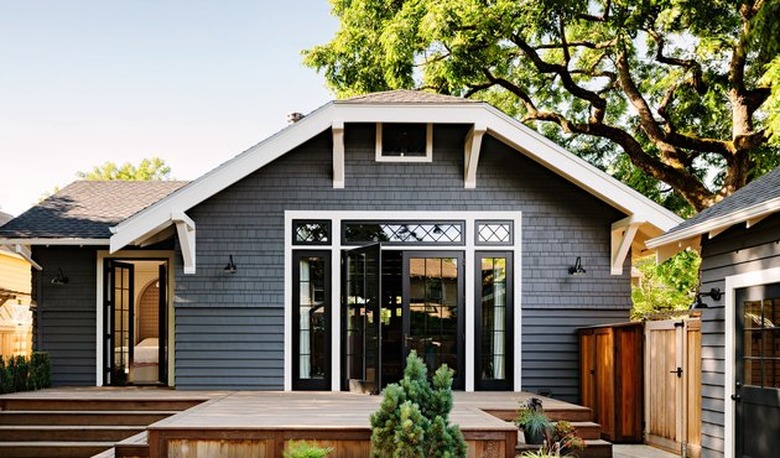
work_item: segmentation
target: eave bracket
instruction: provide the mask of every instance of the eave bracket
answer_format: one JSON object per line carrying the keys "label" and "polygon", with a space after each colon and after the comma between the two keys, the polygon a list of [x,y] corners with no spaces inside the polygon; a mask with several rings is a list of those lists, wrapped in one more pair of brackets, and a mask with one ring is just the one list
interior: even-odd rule
{"label": "eave bracket", "polygon": [[194,221],[183,212],[174,212],[171,216],[171,220],[175,225],[181,249],[184,267],[183,268],[184,274],[196,274],[196,252],[195,248],[196,244],[196,234]]}
{"label": "eave bracket", "polygon": [[464,180],[464,188],[469,189],[476,189],[476,176],[483,135],[484,135],[487,129],[485,125],[481,124],[474,124],[467,134],[465,141],[464,162],[464,169],[465,173]]}

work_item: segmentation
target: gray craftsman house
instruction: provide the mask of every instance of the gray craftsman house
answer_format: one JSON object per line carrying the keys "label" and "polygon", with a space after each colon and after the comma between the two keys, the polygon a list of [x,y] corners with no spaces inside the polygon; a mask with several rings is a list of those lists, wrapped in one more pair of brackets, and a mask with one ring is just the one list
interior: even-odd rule
{"label": "gray craftsman house", "polygon": [[330,102],[193,182],[76,182],[0,228],[0,242],[24,253],[42,269],[35,271],[36,347],[51,353],[55,385],[161,384],[186,389],[350,390],[371,392],[399,379],[405,356],[413,349],[432,367],[445,362],[455,370],[455,389],[468,390],[540,391],[565,400],[578,401],[578,352],[575,328],[627,320],[631,304],[630,257],[646,249],[644,242],[680,224],[681,219],[486,103],[413,91],[392,91]]}
{"label": "gray craftsman house", "polygon": [[671,230],[666,234],[648,242],[663,259],[686,247],[700,250],[702,256],[701,279],[702,304],[708,305],[702,311],[702,456],[751,457],[777,456],[780,449],[780,202],[780,167]]}

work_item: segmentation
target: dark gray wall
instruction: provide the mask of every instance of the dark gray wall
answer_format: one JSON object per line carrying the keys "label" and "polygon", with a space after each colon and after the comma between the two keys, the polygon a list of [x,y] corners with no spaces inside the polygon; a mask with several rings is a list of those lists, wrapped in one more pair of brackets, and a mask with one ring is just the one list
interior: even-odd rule
{"label": "dark gray wall", "polygon": [[[96,272],[96,249],[88,247],[33,247],[33,258],[45,269],[36,275],[38,282],[35,288],[35,299],[37,303],[36,329],[37,335],[36,350],[49,352],[51,358],[52,382],[54,386],[96,385],[96,379]],[[58,273],[60,267],[69,281],[66,285],[54,286],[51,281]]]}
{"label": "dark gray wall", "polygon": [[[485,137],[478,171],[477,190],[463,189],[463,144],[467,126],[436,126],[434,133],[434,162],[421,164],[377,163],[374,159],[374,125],[347,124],[346,129],[346,189],[332,189],[330,131],[324,133],[187,212],[197,225],[197,275],[182,275],[181,265],[177,265],[176,298],[176,385],[180,388],[235,388],[281,389],[283,380],[283,219],[285,210],[355,210],[522,211],[524,358],[523,382],[525,390],[552,389],[555,396],[574,401],[578,400],[576,327],[627,320],[631,303],[628,267],[622,276],[609,275],[610,225],[624,216],[605,204],[494,139]],[[588,275],[571,278],[566,271],[580,255]],[[239,273],[226,277],[221,271],[232,253]]]}
{"label": "dark gray wall", "polygon": [[[747,230],[740,224],[710,240],[706,236],[702,241],[701,291],[708,291],[712,288],[719,288],[725,292],[725,277],[764,269],[780,267],[780,215],[774,215]],[[719,301],[704,298],[710,307],[702,311],[702,456],[710,457],[723,456],[724,444],[725,402],[733,402],[724,398],[725,365],[735,363],[731,361],[725,361],[725,297]]]}

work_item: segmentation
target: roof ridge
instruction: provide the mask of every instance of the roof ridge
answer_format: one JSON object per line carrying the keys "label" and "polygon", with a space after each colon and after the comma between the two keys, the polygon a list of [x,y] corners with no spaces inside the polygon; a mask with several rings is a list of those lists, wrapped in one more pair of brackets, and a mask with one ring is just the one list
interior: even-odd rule
{"label": "roof ridge", "polygon": [[334,100],[335,103],[435,103],[466,103],[470,104],[475,103],[481,103],[481,101],[462,97],[438,93],[421,89],[395,89],[385,91],[375,92],[357,95],[341,99]]}

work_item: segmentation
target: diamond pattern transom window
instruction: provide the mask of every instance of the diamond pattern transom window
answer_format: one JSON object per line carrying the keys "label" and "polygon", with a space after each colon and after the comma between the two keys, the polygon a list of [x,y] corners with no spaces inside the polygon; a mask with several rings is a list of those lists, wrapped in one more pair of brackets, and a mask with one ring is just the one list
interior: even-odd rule
{"label": "diamond pattern transom window", "polygon": [[330,243],[330,222],[326,221],[309,221],[305,222],[297,221],[294,224],[294,234],[295,244],[317,244],[321,245]]}
{"label": "diamond pattern transom window", "polygon": [[506,245],[512,243],[512,221],[507,221],[503,222],[477,222],[477,244],[495,244]]}
{"label": "diamond pattern transom window", "polygon": [[346,242],[356,242],[360,243],[371,242],[382,242],[402,244],[463,244],[464,227],[462,222],[440,223],[399,223],[391,222],[375,223],[349,222],[344,224],[344,237]]}

